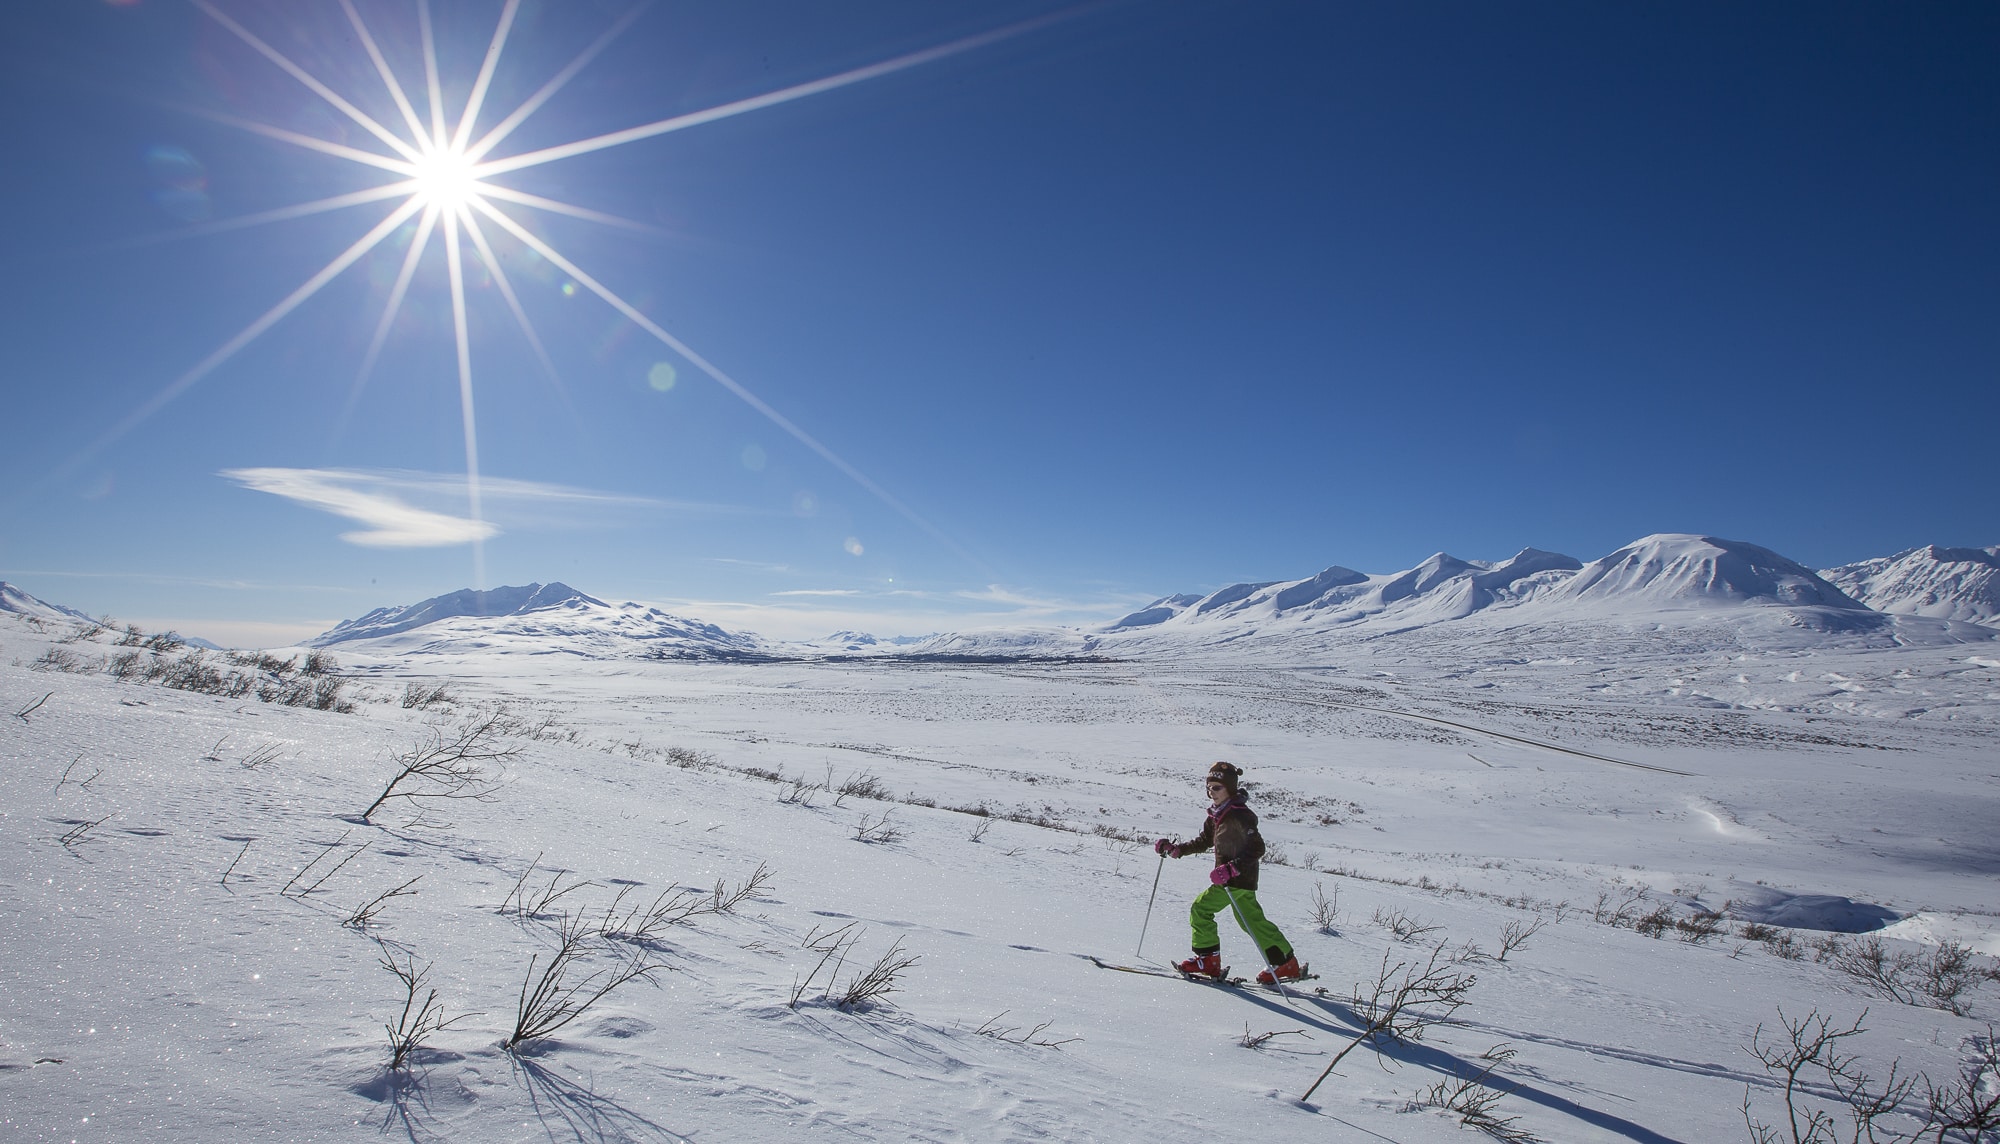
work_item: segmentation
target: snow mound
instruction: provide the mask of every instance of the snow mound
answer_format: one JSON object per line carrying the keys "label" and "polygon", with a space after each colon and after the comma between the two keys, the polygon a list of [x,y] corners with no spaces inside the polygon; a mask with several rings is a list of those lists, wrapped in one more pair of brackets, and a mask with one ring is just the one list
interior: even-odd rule
{"label": "snow mound", "polygon": [[521,654],[564,653],[592,658],[710,659],[767,658],[771,653],[762,638],[635,603],[612,605],[558,582],[482,590],[465,589],[409,605],[378,609],[305,642],[306,646],[323,647],[339,644],[377,652],[433,655],[475,651]]}
{"label": "snow mound", "polygon": [[1584,566],[1550,596],[1552,601],[1639,603],[1655,605],[1770,604],[1863,611],[1867,608],[1807,568],[1774,552],[1750,543],[1689,534],[1657,534],[1646,537]]}
{"label": "snow mound", "polygon": [[1868,606],[1883,612],[2000,626],[2000,545],[1983,548],[1951,548],[1929,545],[1885,557],[1874,558],[1821,571],[1821,577]]}
{"label": "snow mound", "polygon": [[61,605],[46,602],[5,581],[0,581],[0,611],[46,619],[96,621],[92,617],[81,611]]}

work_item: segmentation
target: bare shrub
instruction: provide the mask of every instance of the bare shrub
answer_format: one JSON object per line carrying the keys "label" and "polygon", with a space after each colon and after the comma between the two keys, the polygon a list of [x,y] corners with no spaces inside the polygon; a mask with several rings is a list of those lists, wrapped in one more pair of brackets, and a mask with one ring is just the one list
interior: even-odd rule
{"label": "bare shrub", "polygon": [[245,769],[256,770],[278,760],[282,754],[279,744],[272,742],[259,747],[241,760],[241,764]]}
{"label": "bare shrub", "polygon": [[970,841],[977,843],[982,842],[992,826],[992,818],[982,818],[974,826],[969,836]]}
{"label": "bare shrub", "polygon": [[59,837],[58,841],[65,849],[73,852],[78,845],[89,840],[92,832],[115,815],[115,813],[95,820],[74,823],[71,829]]}
{"label": "bare shrub", "polygon": [[1277,1038],[1285,1036],[1297,1036],[1303,1039],[1310,1039],[1310,1035],[1303,1030],[1276,1030],[1253,1034],[1246,1023],[1244,1034],[1237,1043],[1242,1047],[1261,1051],[1271,1042]]}
{"label": "bare shrub", "polygon": [[847,1010],[870,1006],[898,990],[900,977],[919,960],[919,955],[906,953],[899,938],[873,965],[859,972],[832,999],[836,1007]]}
{"label": "bare shrub", "polygon": [[450,703],[451,699],[446,684],[441,682],[429,684],[418,681],[408,681],[401,698],[401,708],[423,710],[439,703]]}
{"label": "bare shrub", "polygon": [[500,746],[499,739],[507,725],[504,713],[497,709],[464,722],[449,737],[444,727],[433,723],[412,750],[394,758],[398,771],[360,817],[365,822],[387,801],[400,798],[414,802],[439,799],[469,799],[491,802],[498,783],[482,764],[503,762],[520,754],[519,746]]}
{"label": "bare shrub", "polygon": [[[1841,1042],[1864,1033],[1865,1012],[1845,1029],[1835,1026],[1830,1018],[1814,1010],[1798,1021],[1787,1017],[1779,1010],[1780,1035],[1767,1036],[1760,1022],[1747,1050],[1759,1060],[1767,1074],[1779,1082],[1786,1119],[1779,1125],[1768,1124],[1753,1113],[1750,1089],[1746,1084],[1742,1113],[1753,1144],[1838,1144],[1839,1117],[1823,1094],[1829,1088],[1852,1123],[1852,1141],[1876,1141],[1887,1126],[1878,1123],[1892,1114],[1915,1089],[1917,1078],[1899,1076],[1899,1064],[1893,1064],[1880,1089],[1859,1067],[1858,1058],[1845,1052]],[[1921,1129],[1916,1134],[1891,1136],[1890,1140],[1915,1140]],[[1823,1103],[1809,1103],[1808,1097],[1816,1097]]]}
{"label": "bare shrub", "polygon": [[42,707],[55,692],[51,691],[46,693],[39,699],[13,713],[14,717],[24,722],[30,722],[29,716]]}
{"label": "bare shrub", "polygon": [[[468,1013],[446,1019],[436,988],[429,986],[430,964],[418,969],[411,954],[400,963],[391,955],[385,955],[379,963],[398,978],[405,988],[405,997],[397,1020],[384,1026],[392,1056],[388,1068],[401,1071],[409,1065],[415,1052],[424,1046],[429,1037],[472,1015]],[[417,998],[420,992],[424,994],[422,1001]]]}
{"label": "bare shrub", "polygon": [[1698,910],[1688,918],[1677,919],[1674,924],[1677,935],[1681,941],[1691,944],[1705,944],[1724,930],[1724,916],[1718,911]]}
{"label": "bare shrub", "polygon": [[1041,1022],[1023,1032],[1018,1026],[1007,1027],[997,1024],[1010,1010],[1004,1010],[973,1030],[973,1034],[1011,1043],[1053,1048],[1082,1040],[1080,1037],[1051,1038],[1043,1035],[1052,1024],[1052,1020]]}
{"label": "bare shrub", "polygon": [[857,840],[870,843],[890,843],[899,840],[902,836],[901,830],[890,823],[890,816],[893,808],[884,810],[879,818],[872,821],[865,813],[858,824],[855,836]]}
{"label": "bare shrub", "polygon": [[121,681],[143,676],[142,655],[137,651],[127,651],[114,656],[108,661],[105,669],[108,674]]}
{"label": "bare shrub", "polygon": [[1499,952],[1496,956],[1496,960],[1505,961],[1509,953],[1525,947],[1528,941],[1537,935],[1545,925],[1547,919],[1537,912],[1531,920],[1517,919],[1508,922],[1502,929]]}
{"label": "bare shrub", "polygon": [[1518,1126],[1518,1117],[1498,1115],[1496,1106],[1512,1089],[1503,1091],[1492,1086],[1490,1079],[1494,1069],[1514,1056],[1514,1050],[1505,1046],[1496,1046],[1481,1056],[1488,1063],[1474,1076],[1442,1080],[1430,1088],[1422,1090],[1409,1107],[1413,1110],[1436,1108],[1454,1114],[1463,1126],[1470,1127],[1507,1144],[1532,1144],[1539,1139]]}
{"label": "bare shrub", "polygon": [[299,670],[304,674],[312,676],[327,675],[339,670],[339,665],[334,656],[322,650],[315,649],[308,652]]}
{"label": "bare shrub", "polygon": [[1926,952],[1891,951],[1880,938],[1871,936],[1849,946],[1831,960],[1832,967],[1880,994],[1904,1004],[1937,1008],[1963,1017],[1969,1013],[1969,993],[1990,978],[1987,972],[1978,967],[1971,948],[1950,940]]}
{"label": "bare shrub", "polygon": [[45,649],[43,654],[29,664],[30,670],[45,671],[57,671],[72,673],[87,671],[91,669],[83,657],[68,648],[52,646]]}
{"label": "bare shrub", "polygon": [[811,807],[815,798],[822,788],[820,784],[809,782],[802,777],[791,779],[788,788],[780,793],[778,800],[781,804]]}
{"label": "bare shrub", "polygon": [[565,870],[554,870],[548,883],[531,888],[528,883],[538,865],[540,856],[539,852],[510,891],[497,911],[504,916],[510,914],[525,918],[536,918],[547,914],[554,902],[565,896],[595,884],[587,880],[573,879],[565,883],[571,872]]}
{"label": "bare shrub", "polygon": [[1739,933],[1744,939],[1764,943],[1771,941],[1781,932],[1778,927],[1756,922],[1746,922],[1739,929]]}
{"label": "bare shrub", "polygon": [[874,800],[886,800],[891,797],[888,787],[880,778],[868,772],[861,772],[850,776],[836,788],[837,797],[834,806],[841,806],[846,798],[850,796]]}
{"label": "bare shrub", "polygon": [[1414,943],[1441,929],[1439,925],[1429,924],[1411,916],[1399,909],[1377,908],[1370,918],[1373,923],[1390,931],[1397,940],[1407,943]]}
{"label": "bare shrub", "polygon": [[1942,1088],[1935,1086],[1925,1076],[1927,1130],[1936,1129],[1938,1141],[1956,1141],[1965,1144],[1989,1144],[2000,1137],[2000,1041],[1993,1026],[1989,1025],[1983,1037],[1968,1038],[1967,1045],[1972,1051],[1955,1082]]}
{"label": "bare shrub", "polygon": [[1658,939],[1664,936],[1673,926],[1674,920],[1671,908],[1663,904],[1633,921],[1633,928],[1642,935]]}
{"label": "bare shrub", "polygon": [[1466,1003],[1477,978],[1466,970],[1456,957],[1447,954],[1445,942],[1438,943],[1424,962],[1399,962],[1391,965],[1386,951],[1375,984],[1364,999],[1358,986],[1354,1013],[1366,1024],[1362,1032],[1340,1050],[1299,1100],[1307,1101],[1344,1057],[1356,1047],[1368,1042],[1379,1051],[1384,1045],[1421,1040],[1429,1027],[1445,1020]]}
{"label": "bare shrub", "polygon": [[666,759],[680,768],[701,771],[713,770],[718,764],[719,760],[713,753],[681,747],[669,747],[666,751]]}
{"label": "bare shrub", "polygon": [[357,907],[342,924],[351,928],[365,929],[373,924],[377,916],[390,900],[404,896],[414,896],[417,891],[412,887],[423,878],[421,874],[400,885],[387,890]]}
{"label": "bare shrub", "polygon": [[1629,890],[1621,897],[1615,900],[1609,892],[1601,893],[1593,909],[1593,920],[1601,924],[1624,927],[1632,925],[1638,915],[1640,907],[1646,899],[1648,891],[1643,887],[1636,887]]}
{"label": "bare shrub", "polygon": [[616,964],[600,968],[578,977],[581,962],[594,951],[589,932],[580,916],[565,916],[557,930],[557,947],[538,976],[535,968],[541,955],[532,955],[519,995],[515,1026],[501,1046],[511,1052],[523,1043],[547,1037],[576,1019],[603,997],[629,982],[644,979],[667,967],[642,949]]}
{"label": "bare shrub", "polygon": [[1328,935],[1336,935],[1339,921],[1339,890],[1336,884],[1330,897],[1327,893],[1324,883],[1316,881],[1309,907],[1309,919],[1317,932]]}

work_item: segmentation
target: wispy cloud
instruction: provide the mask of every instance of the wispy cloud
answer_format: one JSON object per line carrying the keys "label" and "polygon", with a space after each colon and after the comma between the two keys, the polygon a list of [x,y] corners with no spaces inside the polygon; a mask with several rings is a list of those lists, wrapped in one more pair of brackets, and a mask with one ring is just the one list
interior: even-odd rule
{"label": "wispy cloud", "polygon": [[220,475],[255,490],[270,493],[362,523],[366,528],[341,534],[342,540],[368,547],[444,547],[466,544],[500,534],[494,524],[414,507],[393,493],[359,486],[370,483],[369,476],[348,471],[269,468],[224,470]]}
{"label": "wispy cloud", "polygon": [[853,597],[863,595],[859,590],[851,589],[796,589],[771,592],[770,596],[781,597]]}
{"label": "wispy cloud", "polygon": [[488,476],[480,482],[486,519],[476,520],[457,514],[447,506],[464,503],[466,484],[462,475],[400,470],[246,468],[221,471],[219,475],[255,490],[271,493],[364,524],[366,528],[342,534],[342,540],[369,547],[447,547],[487,539],[507,529],[588,527],[618,513],[636,511],[711,516],[745,514],[742,507],[609,493],[563,485]]}

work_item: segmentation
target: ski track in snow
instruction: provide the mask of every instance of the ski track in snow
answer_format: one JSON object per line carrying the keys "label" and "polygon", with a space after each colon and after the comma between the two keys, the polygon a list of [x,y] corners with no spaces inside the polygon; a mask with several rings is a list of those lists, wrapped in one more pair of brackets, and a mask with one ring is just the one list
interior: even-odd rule
{"label": "ski track in snow", "polygon": [[[2000,1014],[2000,988],[1979,994],[1970,1019],[1873,998],[1825,965],[1777,958],[1737,938],[1692,945],[1591,922],[1592,902],[1646,889],[1648,908],[1815,902],[1903,917],[1887,936],[2000,950],[1990,825],[1996,818],[1992,673],[1948,648],[1704,659],[1681,648],[1651,659],[1539,662],[1506,644],[1314,668],[1181,665],[640,664],[500,655],[348,656],[356,714],[307,711],[27,666],[54,646],[105,657],[108,644],[71,644],[0,618],[0,1139],[38,1140],[841,1140],[1013,1141],[1226,1138],[1465,1141],[1465,1129],[1408,1101],[1441,1077],[1474,1075],[1495,1043],[1513,1045],[1501,1110],[1545,1140],[1686,1142],[1740,1138],[1742,1092],[1769,1092],[1742,1044],[1777,1012],[1869,1013],[1864,1059],[1950,1076],[1960,1040]],[[1143,959],[1177,957],[1203,861],[1162,862],[1137,839],[1189,836],[1201,821],[1196,779],[1213,757],[1245,765],[1266,835],[1292,864],[1265,866],[1262,899],[1327,990],[1294,998],[1095,970],[1082,954],[1130,961],[1155,873],[1162,875]],[[741,910],[670,928],[656,945],[667,971],[621,990],[529,1052],[500,1050],[530,956],[548,957],[552,925],[496,910],[536,859],[537,883],[561,870],[589,883],[563,902],[601,914],[624,885],[637,897],[739,881],[768,861],[774,882]],[[1569,908],[1505,962],[1482,962],[1470,1005],[1420,1043],[1353,1055],[1305,1107],[1294,1099],[1358,1027],[1347,997],[1383,963],[1425,955],[1373,919],[1398,913],[1490,950],[1503,924]],[[496,798],[352,821],[427,724],[501,700],[546,729],[509,762]],[[447,1012],[471,1016],[435,1037],[407,1078],[387,1076],[381,1026],[401,1001],[384,952],[431,964]],[[884,1001],[849,1012],[821,999],[824,977],[787,1003],[819,957],[801,943],[851,921],[857,938],[841,980],[899,943],[918,958]],[[821,791],[800,802],[744,768],[834,785],[872,775],[892,801]],[[420,874],[416,896],[391,901],[370,930],[341,924],[361,901]],[[403,681],[446,680],[456,706],[403,710]],[[1319,932],[1306,915],[1316,885],[1339,896],[1337,923]],[[304,897],[279,891],[318,856],[324,884]],[[1244,1049],[1244,1033],[1295,1029],[1284,1051]],[[886,813],[901,838],[862,842],[857,822]],[[1058,1048],[980,1035],[981,1026],[1024,1034],[1040,1025]],[[1225,958],[1242,967],[1257,956],[1224,920]],[[1946,721],[1902,716],[1914,688]],[[1826,706],[1835,674],[1862,706]]]}

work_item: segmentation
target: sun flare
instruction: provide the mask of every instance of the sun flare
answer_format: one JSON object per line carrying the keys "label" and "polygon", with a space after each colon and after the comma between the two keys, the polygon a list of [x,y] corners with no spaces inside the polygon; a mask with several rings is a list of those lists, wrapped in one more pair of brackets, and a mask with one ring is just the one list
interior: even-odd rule
{"label": "sun flare", "polygon": [[438,209],[456,218],[485,188],[481,185],[474,163],[461,149],[435,151],[412,164],[411,176],[415,196],[425,207]]}

